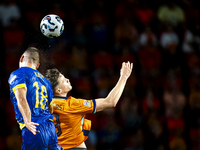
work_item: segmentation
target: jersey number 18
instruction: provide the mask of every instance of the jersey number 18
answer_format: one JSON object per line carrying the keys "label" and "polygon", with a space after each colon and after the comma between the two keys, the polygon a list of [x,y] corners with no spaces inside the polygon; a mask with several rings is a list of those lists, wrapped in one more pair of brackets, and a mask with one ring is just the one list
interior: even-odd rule
{"label": "jersey number 18", "polygon": [[[46,87],[43,85],[41,86],[41,90],[40,89],[38,83],[39,82],[34,82],[33,85],[33,87],[36,87],[36,101],[35,108],[39,108],[39,103],[40,105],[40,107],[43,109],[45,109],[45,107],[47,100],[47,94],[46,96],[47,91]],[[40,93],[41,97],[39,97],[39,91],[41,91],[41,92]]]}

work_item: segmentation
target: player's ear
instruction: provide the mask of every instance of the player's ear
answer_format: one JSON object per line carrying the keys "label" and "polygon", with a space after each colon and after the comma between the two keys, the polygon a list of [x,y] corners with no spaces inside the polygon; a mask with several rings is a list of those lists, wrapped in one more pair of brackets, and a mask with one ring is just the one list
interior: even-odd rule
{"label": "player's ear", "polygon": [[24,59],[24,55],[22,55],[20,59],[21,64],[22,63]]}
{"label": "player's ear", "polygon": [[59,95],[60,94],[62,93],[62,89],[58,88],[55,90],[55,93]]}
{"label": "player's ear", "polygon": [[36,69],[38,69],[40,64],[39,62],[36,67]]}

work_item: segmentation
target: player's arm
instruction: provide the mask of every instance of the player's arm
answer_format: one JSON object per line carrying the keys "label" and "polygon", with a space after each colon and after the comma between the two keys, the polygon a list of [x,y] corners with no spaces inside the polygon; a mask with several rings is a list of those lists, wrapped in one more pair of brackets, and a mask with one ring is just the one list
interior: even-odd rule
{"label": "player's arm", "polygon": [[24,122],[27,129],[30,130],[34,135],[39,131],[36,131],[36,126],[40,124],[38,124],[33,122],[31,122],[31,112],[26,98],[26,94],[27,90],[26,87],[21,87],[23,88],[18,88],[15,90],[15,94],[17,101],[18,107],[23,117]]}
{"label": "player's arm", "polygon": [[52,115],[53,113],[53,104],[52,102],[49,106],[49,111]]}
{"label": "player's arm", "polygon": [[116,85],[115,86],[110,92],[106,98],[100,98],[95,100],[96,102],[96,112],[101,111],[107,108],[114,107],[115,107],[121,96],[126,84],[127,80],[129,77],[132,71],[133,64],[129,62],[125,63],[124,61],[122,64],[122,67],[120,73],[120,77]]}
{"label": "player's arm", "polygon": [[48,105],[49,111],[52,115],[53,113],[53,104],[52,100],[53,96],[53,92],[50,82],[49,85],[50,83],[50,88],[48,90]]}

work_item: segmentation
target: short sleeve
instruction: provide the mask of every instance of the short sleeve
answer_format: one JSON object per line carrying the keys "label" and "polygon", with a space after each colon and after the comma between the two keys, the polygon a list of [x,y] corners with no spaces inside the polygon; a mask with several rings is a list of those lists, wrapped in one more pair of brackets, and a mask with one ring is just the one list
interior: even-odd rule
{"label": "short sleeve", "polygon": [[70,108],[73,110],[71,111],[83,113],[84,114],[91,113],[95,113],[96,111],[96,101],[94,99],[92,100],[79,99],[71,98],[70,101]]}
{"label": "short sleeve", "polygon": [[18,88],[26,87],[26,82],[24,81],[26,81],[24,76],[24,72],[23,72],[19,70],[16,71],[10,75],[9,82],[8,80],[10,87],[10,88],[15,94],[15,90]]}

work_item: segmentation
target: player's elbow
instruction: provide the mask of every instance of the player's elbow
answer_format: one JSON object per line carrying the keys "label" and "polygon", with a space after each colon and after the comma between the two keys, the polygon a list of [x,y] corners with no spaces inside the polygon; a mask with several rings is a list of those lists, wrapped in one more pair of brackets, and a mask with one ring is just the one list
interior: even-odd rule
{"label": "player's elbow", "polygon": [[111,107],[116,107],[117,103],[118,102],[113,101],[113,105],[112,103],[113,106]]}
{"label": "player's elbow", "polygon": [[108,106],[109,108],[116,107],[116,103],[117,104],[115,100],[115,98],[108,98]]}
{"label": "player's elbow", "polygon": [[52,115],[53,113],[53,104],[49,105],[49,111]]}

